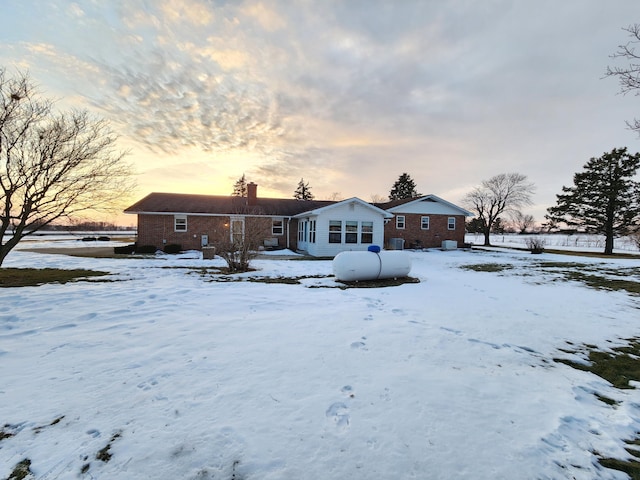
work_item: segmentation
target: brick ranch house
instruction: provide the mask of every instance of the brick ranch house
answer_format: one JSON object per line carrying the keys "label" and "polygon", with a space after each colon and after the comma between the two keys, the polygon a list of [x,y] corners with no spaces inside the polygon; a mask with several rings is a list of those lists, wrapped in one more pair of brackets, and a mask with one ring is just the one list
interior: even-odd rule
{"label": "brick ranch house", "polygon": [[456,241],[458,245],[464,244],[465,230],[465,218],[474,214],[434,195],[428,195],[417,198],[406,199],[377,204],[375,205],[394,215],[393,221],[385,224],[385,241],[390,244],[393,239],[400,239],[405,248],[429,248],[440,247],[443,241],[450,240]]}
{"label": "brick ranch house", "polygon": [[257,197],[257,184],[249,182],[247,197],[159,193],[152,193],[125,209],[125,213],[137,215],[138,246],[148,245],[161,249],[166,245],[176,244],[187,250],[216,245],[216,239],[241,237],[259,230],[265,247],[282,248],[305,252],[313,256],[333,256],[344,250],[366,250],[371,244],[389,246],[391,239],[403,238],[407,247],[440,247],[443,240],[455,240],[460,244],[464,243],[465,219],[470,213],[433,195],[407,200],[373,205],[355,197],[340,201],[326,201],[267,198]]}

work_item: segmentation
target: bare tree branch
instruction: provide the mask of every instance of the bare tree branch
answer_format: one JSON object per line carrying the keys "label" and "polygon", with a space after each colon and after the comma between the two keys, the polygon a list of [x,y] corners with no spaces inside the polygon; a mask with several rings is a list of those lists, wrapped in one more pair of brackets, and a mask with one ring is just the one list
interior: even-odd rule
{"label": "bare tree branch", "polygon": [[115,144],[117,139],[106,121],[91,118],[86,111],[54,112],[52,100],[41,97],[27,74],[19,73],[14,77],[7,76],[5,69],[0,68],[0,266],[8,253],[24,237],[55,221],[81,212],[107,210],[120,207],[133,187],[131,167],[124,162],[125,153],[116,151]]}
{"label": "bare tree branch", "polygon": [[[608,66],[606,72],[606,76],[611,77],[617,77],[620,85],[620,92],[624,95],[631,93],[637,96],[640,95],[640,53],[637,52],[636,48],[640,42],[640,24],[634,24],[622,29],[627,32],[632,39],[625,44],[618,46],[618,50],[610,56],[615,59],[620,58],[626,59],[631,63],[622,67],[616,66],[612,67]],[[626,122],[630,129],[640,133],[640,120],[636,119]]]}

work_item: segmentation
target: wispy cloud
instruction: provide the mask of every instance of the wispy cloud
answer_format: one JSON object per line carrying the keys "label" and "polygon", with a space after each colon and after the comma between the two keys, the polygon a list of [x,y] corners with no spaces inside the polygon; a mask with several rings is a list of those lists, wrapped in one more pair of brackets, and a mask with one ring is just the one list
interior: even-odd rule
{"label": "wispy cloud", "polygon": [[554,201],[553,192],[588,158],[634,138],[624,130],[624,120],[634,116],[629,99],[615,98],[616,86],[601,81],[610,53],[625,39],[621,29],[636,12],[635,0],[620,0],[614,9],[596,0],[541,0],[534,4],[504,0],[445,2],[367,0],[310,2],[305,0],[159,0],[147,2],[77,0],[63,5],[43,3],[37,17],[28,2],[8,0],[6,10],[14,22],[0,34],[3,45],[0,58],[27,67],[57,93],[63,92],[112,120],[130,143],[189,168],[184,157],[199,152],[208,158],[225,155],[229,158],[251,158],[226,177],[246,175],[272,191],[290,192],[302,176],[319,192],[367,195],[386,192],[398,174],[408,170],[424,192],[454,191],[500,172],[518,170],[544,185],[538,191]]}

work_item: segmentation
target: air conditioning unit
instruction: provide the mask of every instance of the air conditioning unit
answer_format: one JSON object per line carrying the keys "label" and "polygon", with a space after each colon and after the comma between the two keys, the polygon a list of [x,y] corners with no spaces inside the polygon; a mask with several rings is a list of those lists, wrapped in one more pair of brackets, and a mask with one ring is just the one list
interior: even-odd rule
{"label": "air conditioning unit", "polygon": [[457,241],[451,240],[445,240],[443,241],[442,242],[442,250],[452,250],[457,249]]}
{"label": "air conditioning unit", "polygon": [[403,238],[391,238],[389,241],[389,248],[392,250],[403,250],[405,241]]}

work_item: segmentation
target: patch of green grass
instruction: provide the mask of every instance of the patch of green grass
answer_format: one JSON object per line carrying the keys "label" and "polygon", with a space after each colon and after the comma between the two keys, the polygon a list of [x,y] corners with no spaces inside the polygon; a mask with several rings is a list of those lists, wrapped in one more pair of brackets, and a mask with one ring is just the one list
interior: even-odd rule
{"label": "patch of green grass", "polygon": [[579,370],[590,372],[610,382],[615,388],[622,389],[631,389],[635,387],[629,385],[629,381],[640,381],[640,339],[631,339],[627,346],[614,349],[610,352],[597,350],[595,346],[584,346],[583,350],[586,350],[588,362],[587,364],[581,363],[566,359],[559,358],[553,359],[557,362],[568,365]]}
{"label": "patch of green grass", "polygon": [[495,273],[504,271],[509,270],[513,268],[513,266],[508,264],[484,263],[485,264],[480,264],[464,265],[460,267],[465,270],[469,270],[479,272],[486,272]]}
{"label": "patch of green grass", "polygon": [[589,264],[574,262],[533,261],[528,264],[528,268],[516,268],[511,264],[489,263],[464,265],[459,268],[479,272],[499,273],[510,271],[515,275],[524,276],[529,276],[535,273],[550,274],[554,276],[553,281],[575,281],[594,289],[613,291],[625,291],[634,295],[640,295],[640,267],[614,267],[604,264]]}
{"label": "patch of green grass", "polygon": [[599,462],[603,467],[620,471],[625,472],[633,480],[640,480],[640,462],[634,458],[630,460],[623,460],[611,458],[598,457]]}
{"label": "patch of green grass", "polygon": [[31,459],[26,458],[14,465],[14,468],[7,480],[23,480],[28,476],[32,476],[33,474],[30,469],[31,463]]}
{"label": "patch of green grass", "polygon": [[[566,349],[560,351],[573,354],[582,352],[587,354],[587,364],[559,358],[555,358],[554,361],[565,364],[582,371],[588,371],[608,381],[617,389],[631,389],[636,388],[628,383],[632,381],[640,381],[640,338],[627,339],[628,345],[612,349],[608,352],[601,351],[594,345],[585,345],[576,348],[573,344],[568,343],[574,347],[572,350]],[[640,446],[640,431],[638,437],[624,441],[629,447],[625,448],[632,457],[631,459],[620,459],[603,457],[597,452],[593,452],[598,458],[599,463],[604,467],[625,472],[634,480],[640,480],[640,452],[637,447]],[[596,392],[595,396],[601,401],[615,408],[620,403]]]}
{"label": "patch of green grass", "polygon": [[575,271],[568,271],[563,273],[564,278],[568,280],[581,282],[589,287],[600,290],[617,291],[623,290],[629,293],[638,295],[640,292],[640,282],[630,280],[614,279],[608,278],[598,275],[593,275]]}
{"label": "patch of green grass", "polygon": [[112,445],[115,440],[121,437],[121,432],[117,432],[113,434],[108,444],[103,448],[96,454],[96,459],[106,463],[109,462],[113,455],[109,452]]}
{"label": "patch of green grass", "polygon": [[43,269],[23,268],[0,268],[0,287],[13,287],[38,286],[49,283],[64,283],[76,281],[93,277],[109,275],[109,272],[87,270],[81,269],[68,270],[48,268]]}

